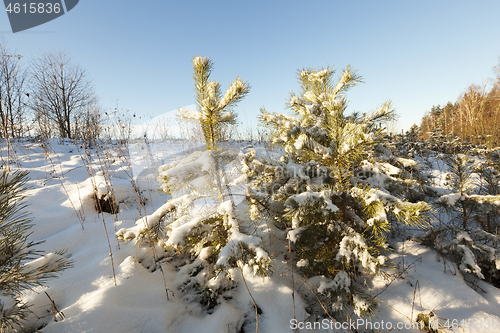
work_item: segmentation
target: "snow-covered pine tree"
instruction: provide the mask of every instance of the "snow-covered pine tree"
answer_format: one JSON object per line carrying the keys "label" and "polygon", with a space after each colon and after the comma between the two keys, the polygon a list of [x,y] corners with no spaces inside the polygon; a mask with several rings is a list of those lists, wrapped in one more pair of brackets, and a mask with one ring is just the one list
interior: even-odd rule
{"label": "snow-covered pine tree", "polygon": [[223,96],[219,82],[210,80],[210,76],[213,68],[213,63],[210,58],[194,56],[192,61],[193,65],[193,77],[195,85],[195,92],[197,111],[195,111],[179,108],[179,115],[181,119],[198,121],[201,126],[207,147],[207,150],[216,150],[220,139],[223,127],[235,123],[236,115],[233,108],[249,93],[250,86],[240,78],[238,77],[233,81]]}
{"label": "snow-covered pine tree", "polygon": [[212,61],[204,57],[193,57],[193,63],[197,111],[178,109],[181,118],[199,122],[203,131],[207,150],[194,152],[181,160],[160,167],[158,180],[164,193],[171,193],[173,197],[152,214],[137,221],[135,227],[118,230],[117,237],[126,240],[134,240],[138,246],[157,246],[166,251],[173,251],[174,259],[183,260],[180,274],[187,278],[178,287],[187,299],[198,301],[204,310],[212,310],[217,303],[221,293],[234,287],[234,280],[231,273],[239,266],[249,265],[253,267],[254,272],[265,275],[269,269],[270,257],[262,247],[261,238],[245,233],[244,220],[239,219],[239,214],[246,209],[235,206],[229,191],[231,181],[225,171],[228,162],[238,154],[220,147],[221,128],[234,122],[235,116],[233,109],[236,105],[249,91],[249,86],[238,77],[222,96],[218,81],[208,81],[212,70]]}
{"label": "snow-covered pine tree", "polygon": [[[382,134],[378,124],[393,113],[390,103],[386,103],[370,115],[344,115],[348,104],[344,93],[362,79],[348,66],[335,83],[333,78],[334,72],[329,68],[317,70],[307,69],[300,71],[298,77],[301,88],[300,95],[291,94],[289,105],[294,115],[272,114],[263,109],[260,118],[264,124],[272,128],[274,145],[283,151],[277,159],[257,155],[255,151],[248,152],[244,160],[244,169],[250,182],[249,195],[253,218],[262,217],[264,213],[271,213],[277,226],[286,231],[296,258],[290,263],[307,277],[321,276],[317,292],[328,312],[339,320],[345,320],[347,315],[365,316],[373,313],[376,303],[365,287],[365,278],[379,274],[388,261],[384,255],[388,252],[385,234],[391,227],[390,220],[423,227],[427,223],[430,206],[424,202],[411,203],[391,194],[385,189],[372,186],[368,183],[364,186],[355,175],[364,160],[371,156]],[[311,315],[324,315],[316,299],[310,299]]]}
{"label": "snow-covered pine tree", "polygon": [[468,200],[473,193],[475,188],[472,176],[474,172],[473,166],[474,162],[467,154],[457,154],[455,155],[448,155],[445,160],[447,166],[449,171],[449,184],[453,193],[444,195],[439,198],[438,203],[443,205],[448,210],[452,216],[452,222],[458,226],[461,230],[469,230],[468,222],[471,217],[475,200]]}
{"label": "snow-covered pine tree", "polygon": [[437,228],[432,228],[419,238],[422,243],[432,247],[441,254],[457,264],[462,274],[471,275],[494,282],[496,285],[500,285],[500,256],[498,252],[500,248],[498,241],[498,218],[500,214],[500,196],[497,192],[500,186],[497,171],[493,167],[473,159],[467,154],[447,155],[446,161],[449,171],[449,185],[451,189],[451,193],[440,196],[436,203],[441,206],[449,218],[449,222],[445,221]]}
{"label": "snow-covered pine tree", "polygon": [[423,201],[425,197],[425,187],[428,182],[428,178],[423,169],[423,165],[413,158],[409,158],[414,154],[408,154],[402,146],[400,141],[394,141],[393,137],[387,136],[383,136],[380,143],[376,145],[368,160],[364,160],[355,168],[354,177],[351,182],[366,184],[376,188],[382,188],[388,191],[392,194],[406,199],[411,202]]}
{"label": "snow-covered pine tree", "polygon": [[[213,163],[214,174],[220,202],[222,203],[225,190],[223,189],[224,173],[224,162],[231,158],[231,153],[226,150],[220,151],[219,142],[221,138],[223,128],[227,126],[235,123],[236,115],[233,108],[249,93],[250,86],[239,77],[234,80],[223,95],[218,81],[213,81],[209,79],[213,68],[213,63],[210,58],[194,56],[192,61],[193,65],[193,76],[195,87],[195,94],[197,111],[180,108],[178,110],[180,119],[187,121],[194,121],[200,124],[205,139],[206,149],[210,152]],[[167,179],[163,180],[168,183]]]}
{"label": "snow-covered pine tree", "polygon": [[1,167],[0,176],[0,306],[0,332],[6,332],[22,328],[29,328],[24,320],[28,313],[29,304],[22,301],[21,295],[24,290],[38,286],[43,285],[46,280],[57,276],[57,273],[71,266],[73,262],[61,251],[44,255],[35,248],[39,243],[28,240],[32,219],[25,210],[26,206],[23,202],[28,178],[27,174],[22,172],[8,172],[6,168]]}

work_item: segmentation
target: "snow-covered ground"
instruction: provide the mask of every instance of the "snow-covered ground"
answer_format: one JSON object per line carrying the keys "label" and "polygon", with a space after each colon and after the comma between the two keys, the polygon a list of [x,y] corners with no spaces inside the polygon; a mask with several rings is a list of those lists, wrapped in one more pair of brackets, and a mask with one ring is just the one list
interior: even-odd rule
{"label": "snow-covered ground", "polygon": [[[440,322],[455,327],[454,332],[497,332],[500,328],[500,291],[491,285],[480,281],[474,289],[467,284],[451,263],[439,259],[433,251],[412,241],[400,238],[390,244],[395,249],[391,257],[396,267],[387,278],[371,282],[369,286],[380,301],[379,314],[370,322],[360,326],[324,321],[312,328],[300,293],[308,293],[307,285],[297,279],[294,284],[283,257],[277,255],[274,260],[274,272],[267,280],[254,275],[250,268],[243,270],[249,293],[242,282],[211,314],[202,313],[197,306],[183,299],[177,289],[182,280],[183,271],[168,262],[152,272],[141,260],[144,254],[132,243],[118,242],[114,233],[121,228],[134,226],[134,222],[144,215],[152,213],[166,201],[168,196],[160,192],[155,173],[158,166],[181,157],[200,146],[195,142],[172,140],[148,145],[143,142],[133,143],[126,147],[111,143],[105,144],[99,149],[84,149],[81,145],[53,140],[45,148],[38,142],[24,141],[16,144],[8,155],[4,142],[1,154],[2,161],[11,160],[10,168],[27,170],[30,174],[28,208],[34,218],[31,239],[35,241],[46,240],[37,248],[46,252],[65,249],[73,255],[74,267],[65,271],[56,279],[48,280],[48,289],[36,289],[25,294],[25,301],[32,303],[33,321],[38,325],[47,324],[40,332],[208,332],[256,332],[255,312],[250,293],[263,312],[258,318],[258,332],[292,332],[295,327],[301,332],[337,332],[366,327],[382,332],[420,332],[409,327],[421,312],[432,311],[440,318]],[[111,183],[119,203],[119,214],[97,214],[92,200],[94,185],[104,194]],[[65,318],[54,320],[54,310],[44,290],[55,303],[57,310],[63,313]],[[435,165],[435,179],[444,179],[443,165]],[[241,278],[240,271],[234,271],[232,275]],[[146,204],[141,205],[138,194]],[[170,290],[167,297],[165,286]]]}

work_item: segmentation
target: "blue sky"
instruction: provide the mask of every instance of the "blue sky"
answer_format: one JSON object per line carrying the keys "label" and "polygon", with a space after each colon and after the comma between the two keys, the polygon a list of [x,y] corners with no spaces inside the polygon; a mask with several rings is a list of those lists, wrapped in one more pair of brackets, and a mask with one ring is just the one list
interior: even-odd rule
{"label": "blue sky", "polygon": [[193,55],[211,56],[215,66],[212,76],[226,88],[237,75],[249,82],[253,89],[236,110],[243,127],[257,125],[256,117],[261,106],[272,112],[285,112],[284,106],[290,91],[297,90],[296,70],[305,67],[332,66],[339,71],[348,64],[357,69],[366,82],[347,93],[351,111],[370,112],[389,98],[400,115],[399,128],[407,129],[435,105],[453,101],[471,84],[485,84],[493,74],[493,67],[499,64],[500,50],[500,4],[499,0],[451,1],[368,0],[334,1],[153,1],[81,0],[73,10],[57,19],[24,32],[12,34],[6,13],[0,13],[0,35],[12,50],[24,56],[22,61],[26,64],[43,51],[63,50],[77,63],[87,70],[103,107],[108,110],[117,105],[139,115],[145,120],[194,102],[191,61]]}

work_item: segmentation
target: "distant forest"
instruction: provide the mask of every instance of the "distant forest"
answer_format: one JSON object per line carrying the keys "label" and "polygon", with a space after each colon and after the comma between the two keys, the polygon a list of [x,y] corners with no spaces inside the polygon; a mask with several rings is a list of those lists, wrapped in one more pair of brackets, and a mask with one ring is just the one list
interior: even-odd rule
{"label": "distant forest", "polygon": [[493,147],[500,146],[500,64],[494,68],[496,77],[490,89],[485,86],[472,85],[466,89],[465,93],[459,97],[455,103],[449,102],[443,107],[439,105],[433,107],[422,119],[420,126],[420,139],[428,139],[431,133],[442,135],[445,137],[459,137],[466,141],[476,144],[485,144]]}

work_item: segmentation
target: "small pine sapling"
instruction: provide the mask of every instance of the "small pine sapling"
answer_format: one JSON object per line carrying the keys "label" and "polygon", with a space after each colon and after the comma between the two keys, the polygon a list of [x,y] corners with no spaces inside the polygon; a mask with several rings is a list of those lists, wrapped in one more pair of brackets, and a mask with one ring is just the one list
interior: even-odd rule
{"label": "small pine sapling", "polygon": [[454,155],[448,155],[445,161],[448,167],[450,177],[449,184],[453,192],[449,194],[444,195],[439,198],[438,203],[445,207],[452,215],[454,225],[455,224],[461,224],[460,228],[463,230],[468,230],[468,223],[473,209],[474,201],[470,199],[470,195],[474,192],[475,187],[472,175],[474,172],[473,165],[474,163],[470,156],[463,154],[458,154]]}
{"label": "small pine sapling", "polygon": [[498,253],[499,249],[497,231],[498,225],[497,220],[500,215],[500,196],[497,191],[498,185],[495,169],[473,160],[469,155],[464,154],[448,155],[446,161],[450,171],[449,176],[449,183],[452,192],[439,197],[436,203],[443,208],[450,218],[450,222],[442,224],[437,228],[432,228],[422,236],[418,237],[421,243],[432,247],[439,253],[454,262],[458,267],[462,274],[491,281],[497,285],[500,284],[500,257]]}
{"label": "small pine sapling", "polygon": [[23,203],[28,177],[26,172],[8,172],[4,167],[0,172],[0,287],[1,291],[0,300],[0,332],[16,331],[21,328],[26,328],[29,324],[24,321],[29,313],[29,304],[23,302],[21,296],[23,291],[38,286],[42,286],[48,279],[56,277],[59,272],[72,266],[72,260],[65,256],[63,251],[42,255],[41,251],[34,248],[42,242],[29,241],[30,231],[32,219],[25,210],[27,205]]}
{"label": "small pine sapling", "polygon": [[[365,278],[383,273],[382,268],[387,266],[386,232],[391,228],[391,221],[400,221],[409,225],[422,226],[427,224],[430,206],[424,202],[411,203],[395,196],[385,189],[363,183],[353,175],[374,152],[381,139],[382,132],[378,123],[394,115],[390,103],[386,103],[370,115],[344,115],[347,105],[346,90],[362,81],[355,71],[348,66],[335,83],[333,79],[334,72],[330,68],[317,70],[307,69],[300,71],[298,77],[301,88],[300,95],[291,94],[289,105],[294,115],[272,114],[263,109],[260,117],[263,124],[272,129],[274,146],[281,148],[282,154],[276,159],[257,155],[255,150],[248,152],[244,160],[244,169],[250,182],[249,195],[254,217],[270,213],[277,227],[285,230],[293,252],[297,257],[292,261],[293,269],[309,277],[322,276],[317,291],[325,310],[338,320],[345,320],[348,315],[371,316],[377,303],[365,288]],[[314,315],[324,316],[315,297],[308,312]]]}
{"label": "small pine sapling", "polygon": [[[481,163],[477,163],[476,173],[480,174],[480,178],[478,194],[489,196],[500,196],[500,148],[494,149],[487,149],[483,151],[486,162]],[[490,233],[496,233],[500,220],[500,207],[491,204],[483,207],[477,213],[474,217],[477,222],[481,225],[482,229]],[[484,200],[485,203],[492,203],[492,197],[489,197],[490,200]]]}
{"label": "small pine sapling", "polygon": [[190,110],[179,108],[179,117],[186,120],[197,121],[201,126],[207,147],[207,150],[216,150],[219,142],[221,138],[222,130],[225,126],[235,123],[236,115],[233,110],[236,105],[247,95],[251,87],[238,76],[223,95],[218,81],[211,81],[210,77],[213,67],[213,63],[210,58],[194,56],[193,59],[193,77],[195,85],[195,92],[197,111]]}
{"label": "small pine sapling", "polygon": [[158,179],[162,190],[174,197],[152,214],[137,221],[135,227],[118,230],[117,237],[124,240],[134,240],[137,245],[159,246],[168,251],[173,251],[176,257],[184,259],[182,270],[186,277],[185,281],[179,286],[179,290],[191,300],[195,299],[201,304],[203,310],[210,311],[217,305],[219,295],[235,286],[232,272],[239,267],[247,265],[253,268],[254,272],[265,276],[270,269],[270,257],[263,247],[261,238],[247,233],[246,221],[241,221],[240,217],[246,208],[235,205],[230,191],[231,181],[225,171],[227,166],[240,154],[227,149],[222,149],[220,142],[222,129],[235,121],[234,107],[249,92],[249,86],[238,77],[222,95],[219,82],[209,80],[212,69],[212,61],[204,57],[193,57],[193,64],[197,111],[179,109],[179,116],[183,119],[199,122],[203,132],[207,150],[194,152],[180,160],[160,167]]}

